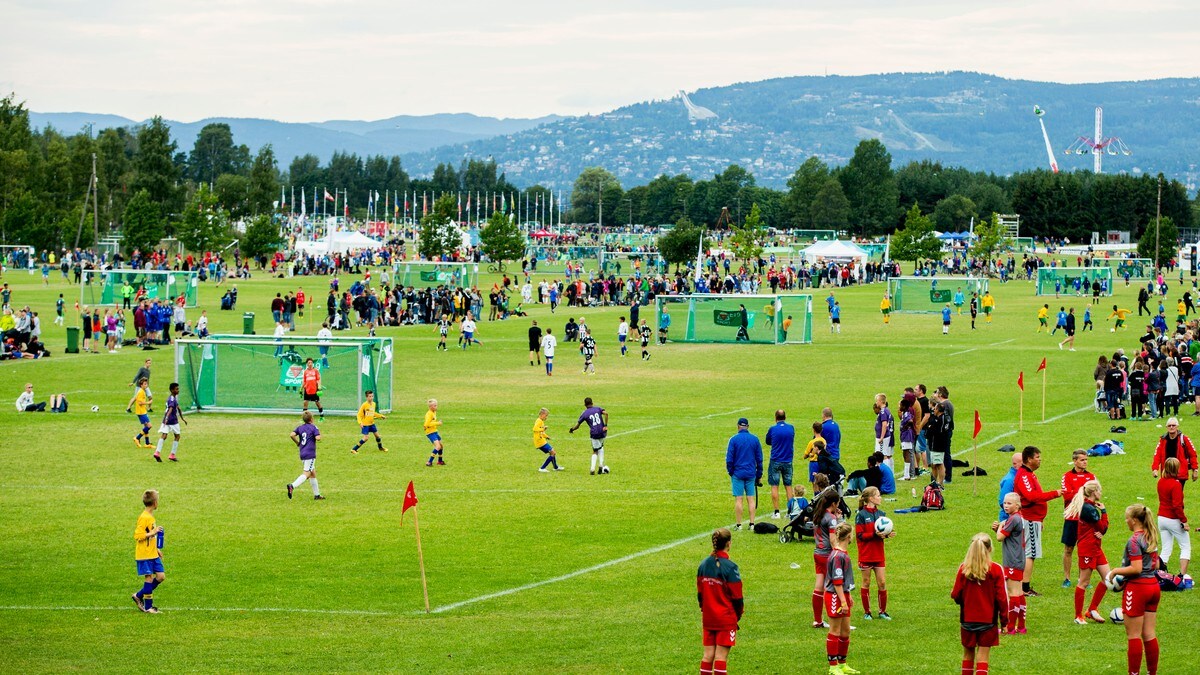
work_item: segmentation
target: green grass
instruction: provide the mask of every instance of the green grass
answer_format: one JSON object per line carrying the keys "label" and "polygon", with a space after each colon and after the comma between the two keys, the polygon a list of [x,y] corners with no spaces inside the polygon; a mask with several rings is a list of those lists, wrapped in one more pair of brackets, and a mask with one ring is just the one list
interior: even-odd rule
{"label": "green grass", "polygon": [[[15,303],[40,310],[52,359],[0,364],[4,466],[0,484],[0,651],[7,672],[146,671],[683,672],[694,670],[700,652],[693,572],[709,549],[706,533],[733,520],[722,454],[737,417],[744,414],[762,435],[775,408],[784,407],[801,434],[827,404],[842,424],[846,467],[860,468],[871,444],[872,396],[918,383],[949,386],[959,416],[954,451],[968,451],[972,410],[984,417],[977,458],[989,476],[954,480],[943,513],[896,516],[898,536],[888,544],[891,623],[863,621],[857,609],[850,660],[863,672],[955,672],[961,653],[950,587],[969,538],[995,519],[996,486],[1009,461],[997,446],[1036,444],[1046,453],[1041,482],[1054,486],[1074,449],[1108,438],[1109,420],[1089,411],[1095,356],[1131,344],[1139,329],[1113,336],[1097,311],[1098,332],[1081,334],[1076,353],[1059,352],[1047,335],[1034,335],[1036,299],[1030,283],[993,284],[997,321],[972,333],[964,316],[945,338],[935,315],[899,315],[885,328],[877,311],[882,285],[841,291],[845,332],[831,337],[819,306],[812,346],[676,345],[656,349],[649,364],[614,354],[618,309],[582,311],[599,335],[598,375],[584,377],[572,346],[561,344],[554,378],[527,364],[525,320],[479,323],[483,348],[439,354],[433,328],[384,329],[396,342],[395,411],[380,426],[390,452],[347,453],[358,432],[350,419],[331,418],[323,424],[317,472],[327,501],[315,504],[306,485],[288,502],[283,486],[300,472],[294,446],[286,439],[296,417],[196,414],[185,429],[180,464],[157,464],[132,444],[136,420],[123,412],[131,391],[126,385],[146,353],[154,358],[154,389],[161,399],[170,377],[171,351],[63,355],[64,330],[53,325],[53,298],[62,291],[72,305],[78,288],[9,271]],[[824,672],[824,632],[810,629],[811,543],[781,545],[775,537],[738,534],[731,553],[744,574],[747,610],[731,663],[736,672]],[[995,673],[1073,672],[1079,662],[1113,674],[1124,668],[1124,633],[1119,627],[1072,625],[1071,590],[1061,589],[1060,525],[1050,518],[1047,557],[1038,564],[1027,637],[1007,638],[991,659]],[[131,535],[142,489],[161,490],[167,581],[156,594],[160,616],[138,614],[127,597],[140,586],[133,567]],[[1157,504],[1148,466],[1157,424],[1128,423],[1127,455],[1091,460],[1113,513],[1139,498]],[[1164,673],[1191,672],[1191,657],[1178,647],[1192,636],[1194,594],[1165,594],[1159,615]],[[425,616],[411,512],[400,525],[400,500],[409,479],[416,482],[431,606],[437,608],[560,577],[627,556],[644,555],[554,582]],[[212,285],[200,288],[214,331],[240,332],[242,310],[269,316],[269,298],[297,282],[260,277],[242,283],[238,312],[219,312]],[[610,476],[589,477],[586,434],[567,435],[586,394],[611,411]],[[540,406],[551,408],[550,432],[566,472],[540,475],[529,429]],[[67,391],[73,408],[67,416],[16,414],[11,405],[25,380],[34,382],[40,397]],[[448,467],[427,470],[428,444],[420,432],[425,400],[440,399]],[[535,308],[532,316],[559,333],[570,312]],[[1044,355],[1050,359],[1045,425],[1041,421],[1041,379],[1033,372]],[[1025,427],[1017,434],[1017,372],[1026,373]],[[1125,535],[1118,519],[1104,546],[1110,559],[1118,558]],[[885,501],[885,511],[914,503],[904,482],[898,501]],[[1118,285],[1116,298],[1131,308],[1136,289]],[[324,277],[299,281],[309,293],[324,291]]]}

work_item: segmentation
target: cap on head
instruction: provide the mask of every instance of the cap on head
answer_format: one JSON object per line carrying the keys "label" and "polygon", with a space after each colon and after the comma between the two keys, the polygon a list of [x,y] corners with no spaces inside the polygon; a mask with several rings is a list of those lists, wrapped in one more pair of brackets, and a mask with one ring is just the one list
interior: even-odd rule
{"label": "cap on head", "polygon": [[737,423],[739,427],[749,427],[749,420],[744,417],[739,418]]}

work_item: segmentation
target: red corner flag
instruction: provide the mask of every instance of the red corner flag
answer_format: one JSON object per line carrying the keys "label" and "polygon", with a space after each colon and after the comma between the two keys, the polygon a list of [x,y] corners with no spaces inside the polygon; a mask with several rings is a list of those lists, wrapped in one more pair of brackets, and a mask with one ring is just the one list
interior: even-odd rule
{"label": "red corner flag", "polygon": [[415,492],[414,486],[412,481],[410,481],[405,492],[402,506],[401,521],[402,524],[404,513],[411,508],[416,506],[418,502]]}
{"label": "red corner flag", "polygon": [[1017,382],[1018,386],[1023,393],[1024,389],[1023,370],[1021,371],[1018,378]]}
{"label": "red corner flag", "polygon": [[1044,357],[1041,362],[1037,369],[1038,372],[1042,371],[1046,369],[1046,358]]}
{"label": "red corner flag", "polygon": [[974,416],[974,423],[973,438],[976,438],[979,434],[982,428],[982,424],[978,409],[976,410]]}

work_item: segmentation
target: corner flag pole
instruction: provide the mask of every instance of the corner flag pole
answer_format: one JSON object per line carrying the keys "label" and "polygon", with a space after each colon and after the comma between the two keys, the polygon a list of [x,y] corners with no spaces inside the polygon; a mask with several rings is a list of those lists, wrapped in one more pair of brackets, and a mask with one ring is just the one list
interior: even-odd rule
{"label": "corner flag pole", "polygon": [[1046,360],[1043,358],[1042,365],[1043,392],[1042,407],[1042,422],[1046,422],[1046,400],[1047,378],[1047,373]]}
{"label": "corner flag pole", "polygon": [[972,492],[973,496],[977,495],[977,482],[979,473],[978,454],[978,445],[977,438],[982,428],[982,421],[978,410],[974,410],[973,444],[973,461],[974,467],[972,471]]}
{"label": "corner flag pole", "polygon": [[414,514],[414,525],[416,540],[423,592],[426,614],[430,613],[430,606],[428,594],[427,582],[422,550],[419,526],[419,509],[413,506]]}

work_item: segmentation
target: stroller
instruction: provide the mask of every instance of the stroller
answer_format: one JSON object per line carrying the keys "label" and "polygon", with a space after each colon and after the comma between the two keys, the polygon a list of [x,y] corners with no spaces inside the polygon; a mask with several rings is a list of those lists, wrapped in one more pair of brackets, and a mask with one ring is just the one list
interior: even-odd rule
{"label": "stroller", "polygon": [[842,497],[842,480],[839,476],[837,481],[823,490],[803,509],[780,530],[779,539],[780,543],[788,543],[792,541],[802,541],[805,536],[814,538],[814,516],[825,511],[832,500],[837,500],[843,513],[849,515],[849,510]]}

